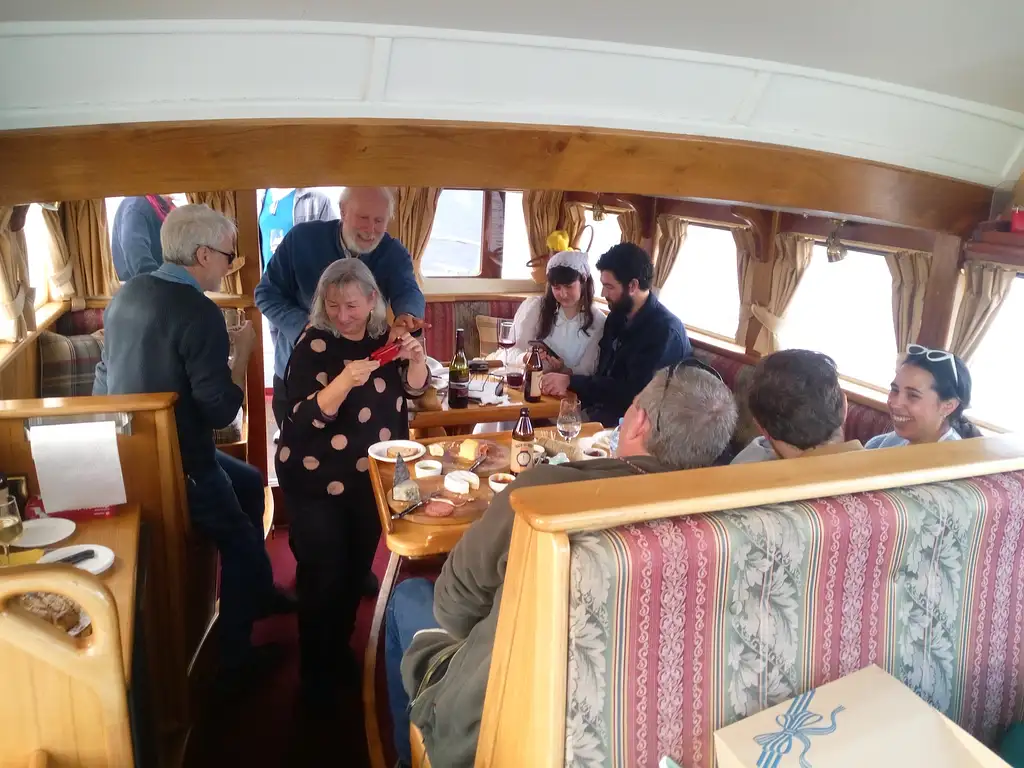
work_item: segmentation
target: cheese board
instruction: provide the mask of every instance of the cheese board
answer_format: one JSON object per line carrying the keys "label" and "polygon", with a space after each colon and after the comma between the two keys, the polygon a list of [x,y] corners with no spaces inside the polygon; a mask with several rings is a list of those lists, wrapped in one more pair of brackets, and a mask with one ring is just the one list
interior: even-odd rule
{"label": "cheese board", "polygon": [[[440,494],[439,498],[455,499],[458,505],[454,506],[451,514],[441,517],[430,515],[423,511],[423,507],[401,518],[417,524],[442,525],[461,525],[480,517],[486,509],[495,493],[485,481],[479,482],[477,488],[470,488],[469,493],[463,495],[464,499],[455,494],[445,491],[445,478],[441,476],[413,479],[419,488],[421,498],[426,499],[434,494]],[[387,501],[392,513],[397,514],[409,507],[412,502],[395,500],[392,491],[387,492]]]}
{"label": "cheese board", "polygon": [[433,459],[441,462],[444,474],[460,469],[469,469],[480,457],[482,452],[486,452],[486,459],[474,470],[477,475],[485,478],[497,472],[505,472],[509,470],[510,448],[490,440],[478,439],[468,437],[432,443],[428,448],[428,453],[424,458]]}

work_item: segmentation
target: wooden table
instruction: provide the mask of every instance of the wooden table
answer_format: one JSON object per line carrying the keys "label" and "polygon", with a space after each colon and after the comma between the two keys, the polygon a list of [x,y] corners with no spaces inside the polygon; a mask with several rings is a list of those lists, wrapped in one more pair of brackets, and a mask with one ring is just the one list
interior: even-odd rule
{"label": "wooden table", "polygon": [[[410,429],[445,428],[452,434],[458,433],[458,428],[470,427],[482,423],[491,423],[517,420],[521,407],[528,406],[532,420],[554,419],[558,416],[561,397],[542,396],[540,402],[530,403],[525,402],[522,388],[505,387],[509,400],[509,405],[483,405],[471,403],[466,409],[450,409],[446,396],[441,398],[441,408],[437,410],[410,410]],[[491,378],[485,374],[474,374],[471,378],[470,389]]]}

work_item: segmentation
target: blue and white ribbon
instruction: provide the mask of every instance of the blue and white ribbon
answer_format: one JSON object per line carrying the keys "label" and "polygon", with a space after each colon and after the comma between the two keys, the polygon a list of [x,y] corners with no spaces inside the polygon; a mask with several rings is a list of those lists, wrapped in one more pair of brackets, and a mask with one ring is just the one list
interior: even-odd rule
{"label": "blue and white ribbon", "polygon": [[844,710],[843,706],[837,706],[830,716],[831,724],[826,726],[817,726],[824,720],[824,716],[809,711],[809,704],[814,694],[812,690],[795,697],[788,710],[774,718],[782,730],[757,736],[754,741],[763,747],[757,762],[757,768],[777,768],[783,756],[791,751],[795,739],[803,745],[799,760],[800,768],[813,768],[805,758],[811,746],[810,737],[828,735],[836,730],[835,718],[837,713]]}

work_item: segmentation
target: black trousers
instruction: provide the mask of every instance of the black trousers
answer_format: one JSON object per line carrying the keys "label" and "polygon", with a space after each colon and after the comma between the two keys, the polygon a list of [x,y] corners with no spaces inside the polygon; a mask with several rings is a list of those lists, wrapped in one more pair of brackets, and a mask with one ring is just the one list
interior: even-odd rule
{"label": "black trousers", "polygon": [[278,429],[282,429],[283,423],[287,416],[288,402],[285,381],[279,377],[275,375],[273,379],[272,410],[277,423]]}
{"label": "black trousers", "polygon": [[313,499],[284,492],[291,517],[289,534],[290,545],[297,562],[296,579],[302,681],[304,685],[329,692],[335,688],[352,657],[345,647],[351,637],[366,575],[370,570],[381,533],[381,527],[368,476],[363,483],[346,483],[345,493],[337,499]]}

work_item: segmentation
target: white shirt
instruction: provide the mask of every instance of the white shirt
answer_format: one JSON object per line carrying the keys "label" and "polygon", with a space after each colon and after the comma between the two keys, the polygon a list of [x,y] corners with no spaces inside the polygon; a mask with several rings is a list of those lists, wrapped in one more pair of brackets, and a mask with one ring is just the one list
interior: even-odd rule
{"label": "white shirt", "polygon": [[[595,303],[592,307],[593,322],[585,333],[582,329],[585,315],[581,312],[571,319],[566,317],[562,307],[558,307],[553,328],[548,336],[543,340],[564,362],[575,374],[592,375],[596,370],[599,357],[599,343],[602,336],[606,318]],[[507,360],[521,360],[528,350],[528,342],[537,339],[543,297],[531,297],[522,303],[516,313],[514,320],[516,336],[516,346],[509,350]]]}
{"label": "white shirt", "polygon": [[[882,448],[899,447],[908,445],[909,441],[900,437],[895,431],[872,437],[865,445],[865,449],[875,449]],[[939,439],[939,442],[952,441],[960,440],[961,436],[957,433],[955,429],[951,428]]]}

